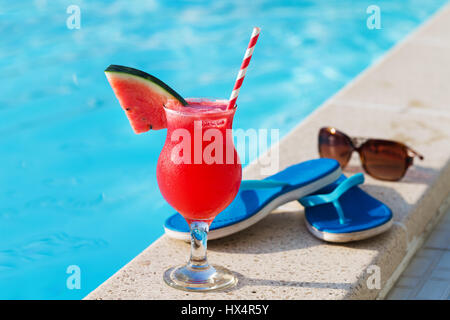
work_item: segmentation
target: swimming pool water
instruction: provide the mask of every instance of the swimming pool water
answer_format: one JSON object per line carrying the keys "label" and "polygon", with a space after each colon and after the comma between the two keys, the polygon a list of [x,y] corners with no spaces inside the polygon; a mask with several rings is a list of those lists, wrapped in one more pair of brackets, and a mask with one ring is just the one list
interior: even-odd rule
{"label": "swimming pool water", "polygon": [[[253,25],[259,25],[262,30],[238,103],[234,128],[280,128],[281,137],[312,111],[444,4],[445,0],[369,1],[282,1],[278,0],[244,1],[96,1],[64,0],[9,1],[0,1],[0,213],[0,299],[80,299],[100,284],[162,234],[162,222],[173,211],[160,195],[155,178],[157,157],[164,143],[165,130],[138,135],[133,133],[102,72],[110,63],[135,67],[156,75],[186,97],[204,96],[228,98]],[[366,8],[374,3],[381,8],[381,29],[368,30]],[[79,266],[81,273],[81,289],[68,289],[66,269],[71,265]],[[78,5],[81,11],[81,29],[67,29],[68,5]]]}

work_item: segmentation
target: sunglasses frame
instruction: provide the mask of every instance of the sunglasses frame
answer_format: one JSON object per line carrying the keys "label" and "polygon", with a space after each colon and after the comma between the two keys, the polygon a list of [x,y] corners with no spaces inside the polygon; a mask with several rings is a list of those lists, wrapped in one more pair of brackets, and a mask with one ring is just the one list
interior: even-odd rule
{"label": "sunglasses frame", "polygon": [[[339,130],[333,127],[322,127],[319,131],[319,155],[320,153],[320,138],[323,131],[331,135],[338,133],[344,137],[348,141],[351,148],[351,151],[345,164],[346,165],[340,165],[345,168],[352,154],[356,151],[359,155],[360,160],[363,168],[366,173],[377,179],[391,181],[397,181],[403,178],[406,173],[408,169],[413,163],[414,158],[417,157],[421,160],[425,159],[422,155],[408,146],[400,142],[391,140],[381,139],[368,138],[364,137],[351,137]],[[401,176],[399,178],[391,179],[382,178],[377,176],[370,172],[366,165],[366,161],[362,152],[363,148],[369,143],[384,143],[395,144],[404,150],[406,155],[404,169]]]}

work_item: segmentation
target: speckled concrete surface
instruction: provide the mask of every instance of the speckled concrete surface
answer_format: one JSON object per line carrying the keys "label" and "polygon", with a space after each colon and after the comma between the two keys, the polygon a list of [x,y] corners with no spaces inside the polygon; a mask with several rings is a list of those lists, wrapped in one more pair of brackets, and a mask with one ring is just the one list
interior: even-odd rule
{"label": "speckled concrete surface", "polygon": [[[450,104],[450,49],[448,41],[450,6],[447,6],[416,32],[391,51],[382,61],[366,71],[304,121],[279,143],[280,169],[297,162],[317,157],[317,133],[320,126],[332,125],[351,135],[396,139],[406,143],[425,155],[425,161],[417,160],[401,182],[378,181],[367,176],[363,189],[386,203],[393,210],[395,223],[390,231],[371,239],[344,245],[327,244],[313,237],[304,226],[302,207],[296,203],[286,204],[252,227],[229,237],[209,242],[208,255],[211,263],[225,266],[237,274],[239,282],[236,287],[223,292],[207,293],[187,293],[170,288],[163,283],[162,274],[168,267],[186,262],[189,254],[189,244],[163,236],[89,295],[85,299],[370,299],[377,298],[405,256],[416,247],[412,245],[436,215],[440,205],[450,192]],[[380,266],[381,288],[368,288],[367,279],[371,275],[367,268],[372,265]],[[260,165],[254,164],[245,169],[244,178],[260,178]],[[345,173],[352,174],[362,170],[356,154]]]}

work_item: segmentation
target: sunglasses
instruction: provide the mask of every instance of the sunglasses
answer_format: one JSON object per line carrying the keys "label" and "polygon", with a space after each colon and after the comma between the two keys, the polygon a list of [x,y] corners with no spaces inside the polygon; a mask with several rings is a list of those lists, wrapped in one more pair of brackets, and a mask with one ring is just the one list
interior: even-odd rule
{"label": "sunglasses", "polygon": [[346,166],[354,150],[358,152],[364,169],[368,174],[375,178],[382,180],[396,181],[401,179],[405,174],[408,168],[413,164],[413,160],[416,156],[423,161],[423,156],[409,147],[399,142],[389,140],[371,139],[356,137],[352,138],[332,127],[325,127],[320,129],[318,142],[319,144],[319,153],[322,158],[331,158],[337,160],[342,168]]}

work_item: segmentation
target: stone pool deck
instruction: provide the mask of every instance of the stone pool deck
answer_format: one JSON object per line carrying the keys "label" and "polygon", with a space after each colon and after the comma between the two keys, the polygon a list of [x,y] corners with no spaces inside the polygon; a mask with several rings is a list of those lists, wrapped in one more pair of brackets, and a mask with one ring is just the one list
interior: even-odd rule
{"label": "stone pool deck", "polygon": [[[280,169],[295,163],[317,157],[317,131],[322,126],[334,126],[351,135],[401,140],[426,156],[423,162],[417,159],[401,182],[386,182],[373,179],[368,175],[362,188],[392,208],[395,222],[390,231],[371,239],[349,244],[328,244],[313,237],[305,228],[302,207],[296,203],[290,203],[280,208],[255,225],[239,233],[226,238],[209,242],[208,253],[210,262],[225,266],[237,273],[240,282],[236,287],[225,291],[205,294],[179,291],[168,287],[162,280],[162,274],[169,267],[186,262],[189,252],[189,244],[163,236],[86,297],[86,299],[342,299],[382,299],[386,296],[432,228],[449,207],[450,173],[450,8],[448,4],[417,30],[394,48],[382,59],[364,72],[314,112],[279,142]],[[260,178],[261,165],[254,163],[245,169],[244,178]],[[350,174],[362,171],[356,154],[345,173]],[[375,289],[368,280],[379,266],[381,286]]]}
{"label": "stone pool deck", "polygon": [[415,255],[411,262],[398,280],[393,288],[388,294],[387,299],[394,300],[422,300],[426,299],[441,300],[450,300],[450,207],[430,235],[420,250]]}

